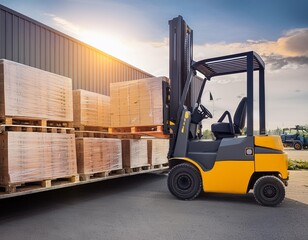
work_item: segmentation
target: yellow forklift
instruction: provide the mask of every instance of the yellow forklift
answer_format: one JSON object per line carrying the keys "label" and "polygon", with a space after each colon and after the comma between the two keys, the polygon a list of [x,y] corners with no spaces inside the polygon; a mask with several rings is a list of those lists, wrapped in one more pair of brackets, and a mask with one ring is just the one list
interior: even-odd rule
{"label": "yellow forklift", "polygon": [[[196,62],[192,60],[192,31],[186,24],[181,15],[169,22],[170,28],[170,93],[167,118],[165,129],[170,130],[170,147],[168,156],[170,169],[168,176],[168,187],[171,193],[176,197],[183,200],[190,200],[196,198],[201,191],[208,192],[238,194],[246,194],[252,189],[256,200],[259,204],[267,206],[275,206],[281,203],[285,196],[285,187],[289,178],[287,156],[283,151],[283,146],[280,136],[266,136],[265,121],[265,91],[264,62],[256,52],[247,52],[202,60]],[[246,96],[242,98],[233,116],[226,110],[217,123],[211,124],[211,130],[216,140],[208,140],[202,139],[202,120],[212,118],[212,114],[201,102],[203,92],[207,81],[215,81],[216,76],[224,76],[246,72],[246,83],[247,89]],[[255,76],[254,72],[258,72],[259,112],[259,134],[254,136],[254,86]],[[196,87],[192,85],[199,79],[203,76],[197,88],[199,90],[198,94],[194,94]],[[242,132],[246,124],[247,128],[244,136]]]}

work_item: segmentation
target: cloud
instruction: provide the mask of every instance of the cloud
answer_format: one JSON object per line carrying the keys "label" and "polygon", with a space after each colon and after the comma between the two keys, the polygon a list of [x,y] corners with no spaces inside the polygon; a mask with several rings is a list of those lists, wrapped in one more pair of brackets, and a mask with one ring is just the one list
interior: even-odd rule
{"label": "cloud", "polygon": [[[271,41],[262,39],[250,40],[243,42],[226,43],[224,42],[194,45],[194,60],[196,60],[247,51],[255,51],[260,54],[266,63],[266,114],[268,127],[273,129],[279,126],[290,126],[307,121],[308,112],[308,108],[302,107],[299,112],[299,107],[308,100],[307,76],[308,54],[306,44],[308,41],[308,28],[293,29],[286,32],[279,38]],[[61,17],[49,14],[53,26],[62,31],[139,68],[156,76],[168,76],[169,70],[169,41],[168,36],[157,41],[152,40],[145,41],[138,36],[122,32],[118,34],[117,29],[108,29],[99,30],[102,28],[96,26],[86,27],[81,23],[80,25],[75,24]],[[203,100],[215,116],[213,123],[217,120],[226,109],[233,112],[239,101],[240,97],[244,96],[246,91],[245,75],[234,75],[217,77],[216,79],[207,83],[206,89],[212,92],[214,97],[214,101],[209,102],[207,97]],[[205,129],[210,128],[211,120],[205,124]],[[289,114],[284,114],[287,108]],[[256,121],[259,116],[255,114]]]}
{"label": "cloud", "polygon": [[[255,51],[260,54],[266,64],[266,108],[267,128],[272,129],[278,127],[285,127],[300,124],[306,124],[307,120],[308,112],[307,108],[303,107],[303,102],[307,102],[308,98],[308,87],[306,79],[308,72],[308,49],[306,45],[308,41],[308,28],[293,29],[284,33],[284,34],[275,40],[247,40],[246,42],[224,43],[225,42],[199,45],[194,45],[194,59],[199,60],[212,57],[248,51]],[[214,80],[207,83],[207,89],[212,92],[215,100],[213,104],[213,111],[215,114],[214,122],[227,108],[230,112],[234,111],[234,106],[238,105],[238,97],[244,95],[245,90],[242,86],[247,86],[239,81],[246,76],[234,75],[239,82],[235,82],[232,75],[218,77]],[[255,124],[258,124],[258,113],[254,115]],[[205,105],[211,106],[211,103],[205,100]],[[206,128],[213,122],[208,122]],[[256,110],[259,103],[255,103]],[[287,108],[288,114],[284,114]],[[257,92],[254,97],[258,97]],[[255,125],[256,130],[259,127]]]}
{"label": "cloud", "polygon": [[270,69],[275,70],[282,68],[297,68],[306,67],[308,64],[308,50],[307,46],[308,38],[308,28],[301,28],[299,29],[293,29],[288,31],[282,36],[275,41],[259,40],[248,40],[242,43],[221,43],[207,44],[199,45],[195,46],[195,58],[205,58],[239,52],[251,51],[251,50],[255,51],[261,55]]}
{"label": "cloud", "polygon": [[289,31],[282,37],[278,39],[277,44],[279,48],[281,55],[294,57],[299,56],[304,56],[308,57],[308,50],[307,46],[308,38],[308,28],[304,28],[300,29],[294,29]]}
{"label": "cloud", "polygon": [[278,70],[286,67],[289,68],[293,68],[295,69],[301,67],[306,67],[304,66],[308,65],[308,57],[304,56],[294,57],[283,57],[280,55],[272,55],[268,56],[264,56],[264,59],[266,63],[270,65],[272,70]]}
{"label": "cloud", "polygon": [[[293,29],[288,31],[276,40],[275,41],[261,40],[247,40],[246,42],[226,43],[223,42],[219,43],[213,43],[198,45],[194,45],[194,59],[196,60],[241,52],[250,51],[255,51],[261,55],[265,62],[268,70],[275,71],[282,69],[291,69],[306,68],[308,64],[308,51],[306,45],[308,41],[308,28],[302,28],[300,29]],[[168,55],[169,39],[165,37],[162,41],[143,43],[139,45],[143,45],[145,51],[153,52],[154,51]],[[228,83],[230,80],[222,78],[223,79],[218,79],[217,83]],[[156,55],[154,52],[153,59]],[[164,61],[167,65],[168,62]],[[238,81],[242,81],[239,78]]]}
{"label": "cloud", "polygon": [[53,14],[47,13],[43,14],[51,18],[55,26],[60,30],[65,32],[66,33],[76,35],[80,35],[81,31],[82,31],[79,26],[76,25],[65,19],[60,17]]}
{"label": "cloud", "polygon": [[169,45],[169,38],[166,38],[166,37],[162,40],[164,41],[158,41],[149,43],[155,48],[165,48],[167,47],[168,49]]}
{"label": "cloud", "polygon": [[[64,32],[106,52],[132,64],[153,74],[164,75],[168,74],[169,40],[167,36],[159,41],[143,41],[127,36],[124,41],[121,37],[106,31],[102,32],[91,29],[84,28],[73,23],[61,17],[47,13],[45,15],[50,17],[55,27]],[[276,71],[280,69],[295,69],[308,67],[308,48],[305,46],[308,41],[308,28],[298,28],[287,31],[280,37],[276,40],[272,41],[264,40],[247,40],[246,42],[224,43],[226,42],[204,44],[200,45],[194,45],[194,59],[196,60],[240,52],[251,51],[255,51],[260,54],[265,61],[268,70]],[[147,62],[142,59],[146,53],[151,54],[151,61]],[[226,83],[223,78],[220,83]]]}
{"label": "cloud", "polygon": [[123,29],[118,33],[104,28],[104,31],[97,27],[86,27],[82,25],[78,25],[62,17],[55,15],[56,14],[45,13],[51,21],[51,26],[75,38],[111,55],[154,75],[160,76],[161,75],[168,75],[168,60],[169,38],[165,37],[159,41],[143,41],[139,39],[134,35],[129,34],[123,38]]}
{"label": "cloud", "polygon": [[281,37],[275,42],[268,43],[265,50],[262,54],[268,64],[270,64],[271,68],[275,70],[282,68],[293,68],[306,67],[308,64],[308,50],[307,46],[308,38],[308,28],[303,28],[301,29],[295,29],[288,31],[285,35]]}

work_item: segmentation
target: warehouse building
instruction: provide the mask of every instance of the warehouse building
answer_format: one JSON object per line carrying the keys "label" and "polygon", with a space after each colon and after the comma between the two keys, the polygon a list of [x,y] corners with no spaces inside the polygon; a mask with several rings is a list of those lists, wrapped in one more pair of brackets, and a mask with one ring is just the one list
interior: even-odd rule
{"label": "warehouse building", "polygon": [[[110,83],[126,81],[153,77],[153,75],[135,67],[108,54],[52,28],[0,4],[0,59],[6,59],[61,75],[72,79],[73,89],[82,89],[106,95],[110,95]],[[192,83],[187,106],[192,107],[197,99],[202,82],[200,78],[194,77]]]}
{"label": "warehouse building", "polygon": [[73,83],[73,89],[83,89],[102,94],[109,95],[109,86],[111,82],[118,82],[152,77],[152,75],[141,70],[99,50],[78,40],[56,30],[2,5],[0,5],[0,59],[7,59],[44,70],[71,78]]}

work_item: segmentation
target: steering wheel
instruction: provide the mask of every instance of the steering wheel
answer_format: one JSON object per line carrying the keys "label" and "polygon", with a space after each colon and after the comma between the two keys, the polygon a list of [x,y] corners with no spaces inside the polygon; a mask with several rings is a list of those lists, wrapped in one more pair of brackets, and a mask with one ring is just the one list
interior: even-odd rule
{"label": "steering wheel", "polygon": [[202,116],[202,118],[206,119],[209,118],[213,118],[213,116],[209,110],[204,106],[202,104],[199,105],[201,109],[202,110],[198,110],[199,112]]}

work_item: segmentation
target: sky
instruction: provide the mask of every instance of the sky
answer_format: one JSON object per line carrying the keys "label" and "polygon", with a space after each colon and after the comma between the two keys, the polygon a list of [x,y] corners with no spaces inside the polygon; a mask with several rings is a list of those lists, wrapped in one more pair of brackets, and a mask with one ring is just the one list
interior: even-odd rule
{"label": "sky", "polygon": [[[79,0],[0,0],[1,4],[93,46],[122,60],[156,76],[169,76],[169,32],[168,21],[180,14],[193,30],[194,44],[193,58],[197,61],[206,58],[248,51],[255,51],[264,59],[266,66],[266,125],[268,129],[291,127],[298,124],[303,125],[308,123],[308,0],[189,0]],[[214,118],[204,123],[205,129],[210,129],[210,125],[218,119],[224,110],[228,110],[233,114],[241,97],[245,95],[245,83],[244,76],[238,75],[218,77],[207,84],[203,100],[205,106],[214,113]],[[255,94],[255,123],[258,124],[257,94]],[[215,101],[209,101],[209,91],[213,96]]]}

